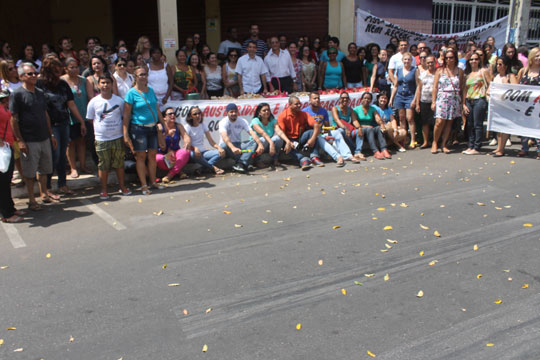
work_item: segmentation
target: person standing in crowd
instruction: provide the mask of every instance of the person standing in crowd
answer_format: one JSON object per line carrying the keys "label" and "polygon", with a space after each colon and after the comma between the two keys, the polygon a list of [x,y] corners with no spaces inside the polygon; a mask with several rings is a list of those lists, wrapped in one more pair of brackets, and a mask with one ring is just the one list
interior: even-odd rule
{"label": "person standing in crowd", "polygon": [[[69,142],[67,150],[67,157],[71,170],[71,178],[78,178],[79,174],[77,170],[76,162],[77,154],[79,161],[81,172],[89,174],[90,172],[86,166],[86,147],[85,136],[82,136],[81,125],[74,115],[70,111],[70,117]],[[79,67],[75,58],[66,58],[65,65],[66,74],[61,77],[69,86],[73,95],[74,102],[82,118],[87,119],[86,115],[89,98],[87,92],[87,80],[83,77],[79,75]]]}
{"label": "person standing in crowd", "polygon": [[391,58],[396,52],[397,51],[397,47],[390,43],[386,45],[385,50],[386,50],[388,59],[392,59]]}
{"label": "person standing in crowd", "polygon": [[21,63],[25,62],[29,62],[33,64],[36,68],[39,71],[41,67],[42,63],[38,58],[36,53],[35,53],[33,45],[29,43],[25,43],[21,49],[19,60],[17,60],[16,64],[17,68]]}
{"label": "person standing in crowd", "polygon": [[192,37],[193,39],[193,45],[194,49],[197,53],[202,55],[202,49],[204,45],[202,41],[201,43],[201,35],[198,33],[194,33]]}
{"label": "person standing in crowd", "polygon": [[[174,109],[171,107],[167,107],[163,113],[165,125],[164,127],[158,123],[158,131],[164,135],[165,141],[165,148],[160,147],[156,156],[157,167],[163,170],[167,171],[167,174],[160,180],[164,183],[168,183],[173,180],[175,176],[181,173],[181,171],[190,159],[191,139],[181,123],[176,123],[176,115]],[[181,138],[185,144],[181,149],[180,142]]]}
{"label": "person standing in crowd", "polygon": [[296,79],[294,79],[294,83],[296,86],[296,91],[303,91],[303,81],[302,68],[303,64],[299,57],[299,48],[296,43],[292,42],[288,46],[288,50],[293,66],[296,75]]}
{"label": "person standing in crowd", "polygon": [[[336,162],[338,167],[343,167],[345,164],[345,160],[350,161],[357,162],[361,161],[353,156],[349,147],[344,139],[341,130],[330,130],[326,131],[325,127],[330,127],[330,121],[328,112],[325,108],[321,107],[319,92],[311,92],[309,98],[310,104],[301,110],[312,116],[317,124],[321,124],[321,136],[316,137],[319,148],[321,148]],[[312,164],[318,166],[324,166],[317,156],[316,158],[312,158]]]}
{"label": "person standing in crowd", "polygon": [[43,43],[41,46],[41,56],[38,58],[43,62],[47,54],[51,53],[55,53],[55,49],[53,45],[48,43]]}
{"label": "person standing in crowd", "polygon": [[[296,158],[300,166],[303,171],[310,169],[312,162],[318,166],[320,164],[324,165],[319,158],[317,139],[322,128],[322,124],[316,122],[312,116],[301,110],[302,104],[297,96],[289,96],[289,107],[282,112],[278,117],[278,124],[285,136],[283,139],[285,141],[284,152]],[[309,157],[305,156],[301,151],[309,152]]]}
{"label": "person standing in crowd", "polygon": [[[320,38],[315,38],[313,41],[311,48],[315,56],[313,60],[317,63],[319,62],[320,57],[322,53],[321,40]],[[307,44],[308,46],[310,45],[308,44]]]}
{"label": "person standing in crowd", "polygon": [[336,59],[338,52],[336,48],[328,49],[329,62],[321,62],[321,69],[319,79],[319,89],[328,89],[343,88],[347,81],[343,64]]}
{"label": "person standing in crowd", "polygon": [[207,65],[208,61],[208,57],[211,51],[210,47],[208,45],[204,44],[203,46],[202,44],[200,51],[197,52],[200,54],[201,61],[203,65]]}
{"label": "person standing in crowd", "polygon": [[379,56],[379,60],[377,64],[373,68],[372,75],[371,73],[370,91],[375,91],[375,89],[389,93],[391,92],[390,82],[388,78],[388,55],[386,49],[381,49]]}
{"label": "person standing in crowd", "polygon": [[376,66],[379,61],[379,55],[381,50],[379,44],[371,43],[366,47],[367,51],[366,56],[365,67],[367,68],[366,81],[364,82],[364,86],[370,85],[371,79],[373,72],[374,67]]}
{"label": "person standing in crowd", "polygon": [[268,71],[270,79],[269,85],[270,91],[279,90],[289,93],[297,90],[296,77],[296,72],[293,66],[293,63],[291,58],[293,55],[288,53],[288,51],[280,49],[279,39],[275,36],[270,38],[271,49],[264,59],[264,62]]}
{"label": "person standing in crowd", "polygon": [[1,90],[7,89],[12,92],[16,89],[22,86],[17,72],[17,68],[12,60],[0,60],[0,70]]}
{"label": "person standing in crowd", "polygon": [[[411,54],[407,52],[409,45],[408,40],[404,39],[399,41],[399,52],[392,56],[389,61],[388,68],[388,75],[389,79],[393,84],[395,81],[395,77],[397,69],[403,67],[404,63],[403,63],[402,59],[405,53]],[[417,64],[415,59],[411,57],[411,66],[416,67]]]}
{"label": "person standing in crowd", "polygon": [[85,49],[81,49],[78,51],[79,67],[79,73],[82,74],[90,67],[90,57],[88,51]]}
{"label": "person standing in crowd", "polygon": [[141,54],[145,63],[149,63],[151,60],[151,55],[150,50],[152,49],[152,45],[149,38],[146,36],[140,36],[138,39],[137,44],[135,50],[135,54]]}
{"label": "person standing in crowd", "polygon": [[[225,150],[228,157],[233,159],[237,162],[233,166],[234,171],[242,173],[247,173],[254,157],[262,154],[264,150],[264,146],[257,135],[249,126],[248,122],[242,118],[238,118],[238,109],[235,103],[229,103],[226,108],[227,116],[222,119],[219,123],[219,130],[221,138],[219,146]],[[247,132],[251,136],[252,140],[243,143],[241,139],[241,135],[243,131]]]}
{"label": "person standing in crowd", "polygon": [[240,88],[240,94],[251,93],[256,93],[267,92],[267,80],[266,76],[268,70],[261,57],[256,55],[257,49],[257,43],[254,41],[250,41],[247,47],[248,53],[239,58],[235,71],[238,75],[238,79]]}
{"label": "person standing in crowd", "polygon": [[392,109],[389,105],[389,98],[388,93],[383,91],[378,94],[377,98],[376,105],[373,105],[377,111],[382,121],[381,130],[388,140],[386,144],[394,144],[397,148],[399,152],[405,152],[406,150],[402,143],[406,140],[407,133],[405,129],[399,128],[398,123],[393,113]]}
{"label": "person standing in crowd", "polygon": [[[205,169],[215,172],[216,175],[222,175],[226,171],[216,166],[216,165],[220,159],[225,158],[226,154],[225,150],[215,143],[206,125],[203,120],[202,113],[198,106],[194,106],[189,109],[186,119],[187,124],[185,128],[186,132],[191,139],[192,150],[190,152],[190,161],[200,164]],[[204,140],[205,136],[210,145],[214,149],[208,150],[205,145]]]}
{"label": "person standing in crowd", "polygon": [[249,44],[254,42],[256,46],[256,55],[263,59],[268,51],[268,47],[265,41],[259,38],[259,26],[256,24],[251,24],[249,28],[250,37],[242,43],[242,55],[249,54]]}
{"label": "person standing in crowd", "polygon": [[328,41],[328,49],[323,51],[322,52],[320,58],[320,62],[328,62],[330,61],[330,57],[328,53],[331,49],[335,49],[336,51],[336,61],[341,62],[346,55],[346,54],[339,49],[340,42],[338,37],[331,37]]}
{"label": "person standing in crowd", "polygon": [[29,201],[28,206],[30,210],[38,211],[42,208],[37,202],[34,195],[34,181],[37,171],[39,187],[42,199],[46,203],[52,202],[47,189],[47,174],[52,173],[53,169],[52,153],[51,148],[57,148],[57,143],[51,127],[51,122],[47,110],[47,102],[43,91],[36,87],[37,78],[38,74],[35,67],[30,63],[23,63],[18,69],[19,76],[23,82],[22,86],[14,91],[10,99],[11,125],[21,153],[22,173],[24,177]]}
{"label": "person standing in crowd", "polygon": [[204,70],[206,79],[206,96],[209,100],[213,97],[219,97],[223,96],[224,89],[223,86],[222,70],[220,65],[218,63],[217,55],[212,52],[208,54],[208,58],[207,65],[204,66]]}
{"label": "person standing in crowd", "polygon": [[[97,96],[99,93],[98,80],[104,73],[109,73],[107,65],[105,61],[102,57],[98,55],[94,55],[91,59],[91,63],[90,74],[86,77],[87,81],[87,92],[90,98]],[[118,90],[116,82],[113,82],[113,93],[118,95]]]}
{"label": "person standing in crowd", "polygon": [[466,117],[466,124],[468,136],[468,148],[462,153],[468,155],[479,155],[482,142],[483,128],[483,124],[487,114],[488,103],[487,102],[487,96],[491,78],[490,72],[486,69],[479,66],[480,62],[480,58],[477,54],[473,54],[466,63],[465,75],[466,75],[463,97],[465,98],[465,102],[463,106],[463,112]]}
{"label": "person standing in crowd", "polygon": [[177,63],[174,69],[173,80],[174,78],[173,87],[173,97],[177,100],[181,100],[185,99],[188,92],[196,89],[198,84],[197,79],[195,75],[195,71],[192,66],[187,64],[187,59],[186,52],[180,49],[175,52]]}
{"label": "person standing in crowd", "polygon": [[288,43],[286,35],[282,34],[279,34],[278,37],[280,43],[280,47],[282,50],[286,50],[288,46]]}
{"label": "person standing in crowd", "polygon": [[151,58],[150,62],[148,64],[148,86],[152,88],[158,100],[158,104],[161,110],[170,98],[173,88],[173,75],[171,69],[166,62],[163,61],[163,52],[161,48],[152,48],[150,52]]}
{"label": "person standing in crowd", "polygon": [[442,148],[444,153],[448,154],[451,152],[447,146],[454,119],[461,117],[461,110],[463,106],[463,101],[462,97],[464,86],[464,72],[457,65],[457,52],[449,47],[445,54],[443,66],[436,70],[434,81],[432,97],[434,100],[432,103],[432,108],[435,112],[435,116],[436,120],[432,145],[432,154],[438,154],[438,143],[442,135]]}
{"label": "person standing in crowd", "polygon": [[414,110],[416,106],[414,102],[416,90],[416,66],[412,66],[413,58],[409,52],[402,53],[401,61],[403,65],[396,68],[396,71],[394,77],[394,84],[390,101],[390,105],[394,108],[398,110],[400,124],[400,128],[407,130],[407,124],[408,124],[410,136],[410,141],[409,148],[413,150],[416,146],[416,126],[414,118]]}
{"label": "person standing in crowd", "polygon": [[230,59],[226,56],[231,49],[236,49],[239,54],[243,46],[238,41],[238,35],[236,27],[229,27],[227,30],[227,39],[221,42],[218,48],[217,55],[220,61],[226,61]]}
{"label": "person standing in crowd", "polygon": [[13,60],[11,54],[11,48],[8,42],[6,41],[0,40],[0,60]]}
{"label": "person standing in crowd", "polygon": [[100,39],[96,36],[90,36],[85,39],[86,48],[90,56],[92,56],[94,53],[94,49],[95,47],[100,45],[101,43]]}
{"label": "person standing in crowd", "polygon": [[358,160],[366,160],[366,159],[362,152],[363,142],[363,133],[360,125],[357,119],[356,114],[350,106],[350,96],[346,91],[342,91],[340,95],[338,104],[332,109],[332,117],[341,132],[344,139],[351,151],[354,151],[354,157]]}
{"label": "person standing in crowd", "polygon": [[363,59],[360,59],[358,55],[358,49],[355,43],[351,42],[348,46],[348,50],[349,54],[341,60],[344,68],[345,76],[347,80],[346,87],[351,88],[362,87],[366,82],[367,74],[367,70],[363,63]]}
{"label": "person standing in crowd", "polygon": [[160,185],[155,183],[156,175],[156,156],[159,142],[159,148],[165,148],[165,142],[160,133],[158,137],[157,124],[159,121],[163,126],[164,122],[159,107],[157,98],[152,88],[148,86],[148,67],[137,67],[135,71],[135,85],[126,93],[123,117],[123,135],[125,144],[127,145],[131,152],[135,154],[137,172],[141,185],[142,194],[147,195],[151,194],[147,181],[147,174],[150,180],[150,187],[160,189]]}
{"label": "person standing in crowd", "polygon": [[[260,103],[256,109],[254,115],[250,124],[250,128],[258,135],[260,140],[264,147],[264,152],[267,152],[271,156],[273,161],[272,166],[279,166],[279,155],[284,143],[283,139],[285,136],[282,130],[280,129],[278,124],[271,111],[269,103]],[[263,167],[259,162],[258,167]]]}
{"label": "person standing in crowd", "polygon": [[128,60],[127,60],[122,57],[118,57],[115,63],[115,71],[113,75],[117,85],[118,89],[118,94],[123,100],[131,87],[132,87],[134,79],[132,75],[127,71]]}
{"label": "person standing in crowd", "polygon": [[24,219],[21,216],[25,215],[25,212],[21,210],[16,210],[11,193],[11,183],[14,167],[14,135],[10,123],[12,116],[11,112],[9,111],[10,91],[7,89],[0,91],[0,148],[5,146],[6,144],[10,147],[11,153],[11,158],[6,172],[0,172],[0,213],[2,222],[11,223],[15,223]]}
{"label": "person standing in crowd", "polygon": [[237,62],[239,58],[239,50],[236,48],[231,48],[228,52],[226,57],[226,61],[222,67],[222,77],[225,89],[225,94],[232,97],[237,98],[240,94],[240,89],[238,81],[238,75],[236,71]]}
{"label": "person standing in crowd", "polygon": [[197,50],[194,45],[193,37],[187,37],[185,41],[185,45],[180,49],[183,50],[185,52],[188,57],[192,55],[197,53]]}
{"label": "person standing in crowd", "polygon": [[502,50],[502,54],[510,58],[511,64],[511,72],[516,75],[517,75],[523,66],[522,62],[519,60],[517,50],[514,44],[512,43],[506,43],[503,48]]}
{"label": "person standing in crowd", "polygon": [[302,86],[301,88],[305,91],[312,91],[316,90],[317,70],[317,66],[315,60],[312,56],[309,46],[305,45],[300,49],[301,63],[301,72]]}
{"label": "person standing in crowd", "polygon": [[517,50],[518,54],[518,60],[521,61],[523,67],[527,67],[528,65],[528,56],[529,54],[528,47],[524,45],[520,45]]}
{"label": "person standing in crowd", "polygon": [[[70,113],[80,125],[80,135],[84,137],[87,131],[85,122],[80,113],[75,103],[73,94],[68,84],[60,78],[65,68],[57,58],[48,58],[44,61],[40,78],[37,82],[36,87],[40,88],[44,93],[47,104],[47,111],[50,117],[53,134],[58,143],[57,147],[53,149],[53,172],[55,169],[58,179],[58,192],[71,195],[74,193],[67,187],[66,176],[67,157],[66,153],[69,142],[70,134]],[[51,181],[52,177],[52,171],[47,177],[47,188],[49,192],[49,196],[55,200],[59,199],[58,195],[54,194],[50,191],[52,187]]]}
{"label": "person standing in crowd", "polygon": [[203,94],[204,91],[206,91],[206,77],[202,67],[202,63],[198,54],[192,54],[189,58],[189,64],[192,68],[194,72],[195,77],[194,86],[196,87],[199,94]]}
{"label": "person standing in crowd", "polygon": [[435,121],[434,117],[434,113],[432,109],[433,97],[432,99],[434,82],[436,70],[435,63],[436,63],[436,59],[434,55],[427,55],[427,52],[421,51],[419,56],[420,58],[421,64],[417,69],[415,74],[417,87],[416,88],[415,100],[416,112],[420,114],[422,126],[422,131],[423,143],[419,148],[424,149],[429,147],[429,140],[430,130],[434,125]]}
{"label": "person standing in crowd", "polygon": [[391,159],[391,155],[387,149],[387,144],[382,129],[384,125],[382,120],[375,106],[371,105],[373,98],[371,93],[367,92],[362,94],[361,100],[361,104],[353,109],[363,132],[363,137],[367,139],[369,146],[373,153],[374,158],[378,160]]}
{"label": "person standing in crowd", "polygon": [[[414,58],[417,59],[415,58],[419,55],[418,50],[418,46],[416,44],[412,44],[409,49],[409,51]],[[419,63],[418,61],[417,64]]]}
{"label": "person standing in crowd", "polygon": [[58,44],[60,50],[58,56],[59,54],[59,58],[63,63],[67,58],[72,58],[78,61],[78,59],[77,54],[75,50],[73,50],[72,39],[68,37],[64,36],[59,39]]}
{"label": "person standing in crowd", "polygon": [[[536,47],[531,49],[529,53],[528,66],[520,70],[517,76],[519,80],[519,84],[525,85],[529,85],[540,86],[540,47]],[[522,157],[528,156],[529,148],[529,141],[535,142],[537,147],[536,160],[540,160],[540,139],[536,139],[527,137],[521,137],[521,142],[522,148],[520,152],[518,152],[517,156]],[[537,122],[539,120],[534,120]]]}
{"label": "person standing in crowd", "polygon": [[417,46],[418,54],[414,56],[417,64],[421,64],[420,54],[423,52],[426,52],[428,56],[429,55],[431,54],[431,51],[429,47],[428,48],[425,42],[419,42]]}
{"label": "person standing in crowd", "polygon": [[[511,84],[518,84],[517,77],[511,71],[511,61],[509,57],[505,56],[502,56],[497,59],[496,66],[497,72],[492,82],[494,83]],[[497,139],[496,143],[497,147],[494,151],[489,154],[495,157],[500,157],[504,156],[505,145],[507,147],[511,135],[502,133],[497,133]]]}
{"label": "person standing in crowd", "polygon": [[109,172],[114,168],[121,194],[125,196],[131,195],[131,191],[125,186],[124,177],[124,162],[125,148],[123,140],[122,119],[124,111],[124,103],[123,99],[112,93],[113,80],[108,72],[99,77],[98,84],[100,90],[100,94],[89,101],[86,115],[87,119],[93,122],[96,152],[99,160],[98,165],[98,174],[101,186],[100,199],[105,200],[109,199],[108,188],[107,188]]}

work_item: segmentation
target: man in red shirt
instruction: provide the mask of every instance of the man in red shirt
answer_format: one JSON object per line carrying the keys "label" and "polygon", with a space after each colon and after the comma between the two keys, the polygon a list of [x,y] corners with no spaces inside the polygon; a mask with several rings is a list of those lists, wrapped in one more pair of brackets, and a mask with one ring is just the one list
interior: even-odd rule
{"label": "man in red shirt", "polygon": [[[316,122],[312,116],[302,111],[301,112],[302,105],[298,97],[294,96],[289,96],[289,107],[278,116],[278,124],[286,136],[284,149],[286,154],[290,154],[298,160],[302,170],[308,170],[311,166],[311,160],[320,161],[318,151],[317,138],[321,129],[321,124]],[[309,152],[309,158],[302,153],[303,152]]]}

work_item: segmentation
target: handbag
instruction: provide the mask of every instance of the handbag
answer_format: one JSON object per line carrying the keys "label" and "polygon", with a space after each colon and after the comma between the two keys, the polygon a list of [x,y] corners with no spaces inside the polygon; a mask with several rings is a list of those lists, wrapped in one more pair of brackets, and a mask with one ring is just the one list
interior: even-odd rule
{"label": "handbag", "polygon": [[5,141],[7,134],[7,128],[9,123],[9,119],[7,122],[6,120],[6,126],[4,131],[3,144],[1,148],[0,146],[0,172],[5,174],[8,170],[10,165],[12,155],[11,154],[11,148],[9,144]]}

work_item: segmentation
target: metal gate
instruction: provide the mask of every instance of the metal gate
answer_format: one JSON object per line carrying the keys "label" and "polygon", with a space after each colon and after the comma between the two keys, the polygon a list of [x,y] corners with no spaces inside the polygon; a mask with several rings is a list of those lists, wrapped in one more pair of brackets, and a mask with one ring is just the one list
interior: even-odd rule
{"label": "metal gate", "polygon": [[[509,0],[461,0],[457,1],[447,0],[433,0],[432,29],[432,34],[438,34],[453,33],[465,31],[478,27],[496,20],[508,15],[509,9]],[[538,46],[540,39],[540,0],[532,0],[529,19],[528,44]]]}

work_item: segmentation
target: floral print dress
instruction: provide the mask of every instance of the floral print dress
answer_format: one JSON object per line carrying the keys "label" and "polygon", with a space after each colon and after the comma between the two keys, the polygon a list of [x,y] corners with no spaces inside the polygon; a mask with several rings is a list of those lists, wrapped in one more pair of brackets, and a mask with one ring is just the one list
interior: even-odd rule
{"label": "floral print dress", "polygon": [[441,74],[437,86],[438,88],[436,102],[435,118],[438,118],[446,120],[452,120],[461,117],[461,106],[459,90],[460,89],[459,78],[459,74],[451,77],[450,78],[448,70],[444,69]]}

